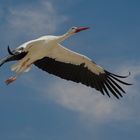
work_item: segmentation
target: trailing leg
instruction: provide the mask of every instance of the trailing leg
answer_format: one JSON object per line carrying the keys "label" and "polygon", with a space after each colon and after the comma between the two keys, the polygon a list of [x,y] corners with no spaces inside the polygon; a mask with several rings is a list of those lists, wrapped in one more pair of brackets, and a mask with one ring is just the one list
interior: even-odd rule
{"label": "trailing leg", "polygon": [[17,78],[16,76],[13,76],[9,78],[5,81],[6,85],[8,85],[15,81]]}

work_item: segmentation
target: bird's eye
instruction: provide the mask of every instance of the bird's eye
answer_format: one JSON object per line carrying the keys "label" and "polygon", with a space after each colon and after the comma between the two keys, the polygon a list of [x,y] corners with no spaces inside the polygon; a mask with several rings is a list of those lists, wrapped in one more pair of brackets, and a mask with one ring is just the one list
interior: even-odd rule
{"label": "bird's eye", "polygon": [[72,29],[76,29],[76,27],[72,27],[71,29],[74,30]]}

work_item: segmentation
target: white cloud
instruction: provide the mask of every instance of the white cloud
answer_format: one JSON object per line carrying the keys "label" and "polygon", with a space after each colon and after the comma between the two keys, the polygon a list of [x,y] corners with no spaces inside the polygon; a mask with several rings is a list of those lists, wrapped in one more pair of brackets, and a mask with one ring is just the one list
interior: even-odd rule
{"label": "white cloud", "polygon": [[49,34],[55,32],[56,30],[62,22],[63,23],[67,18],[64,16],[59,14],[52,3],[49,1],[42,1],[37,5],[27,5],[16,7],[12,7],[8,10],[10,11],[8,16],[7,17],[7,21],[9,24],[10,29],[17,33],[17,35],[22,34],[32,36],[32,35],[36,36],[42,34]]}

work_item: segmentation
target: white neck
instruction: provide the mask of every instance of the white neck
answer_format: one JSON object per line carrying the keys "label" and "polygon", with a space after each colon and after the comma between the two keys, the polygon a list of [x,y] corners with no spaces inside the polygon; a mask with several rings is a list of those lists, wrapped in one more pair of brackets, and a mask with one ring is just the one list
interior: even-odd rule
{"label": "white neck", "polygon": [[68,32],[60,36],[58,36],[58,42],[61,42],[65,40],[71,36],[72,34]]}

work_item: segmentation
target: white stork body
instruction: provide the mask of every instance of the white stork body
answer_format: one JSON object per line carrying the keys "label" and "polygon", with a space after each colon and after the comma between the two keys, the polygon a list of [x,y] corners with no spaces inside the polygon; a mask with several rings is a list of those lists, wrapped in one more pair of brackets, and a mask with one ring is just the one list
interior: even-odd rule
{"label": "white stork body", "polygon": [[75,65],[80,65],[81,63],[85,63],[85,67],[86,67],[98,75],[100,73],[104,73],[104,69],[92,62],[92,60],[85,56],[70,50],[66,48],[59,44],[62,41],[68,37],[70,37],[66,34],[62,35],[64,36],[44,36],[39,38],[35,40],[30,41],[25,43],[19,47],[17,48],[23,48],[23,51],[28,52],[26,56],[17,63],[14,65],[13,65],[11,69],[17,73],[28,72],[28,71],[33,63],[34,62],[43,58],[47,56],[48,57],[56,60],[61,62],[74,64]]}
{"label": "white stork body", "polygon": [[49,56],[56,45],[56,41],[54,41],[58,38],[55,36],[45,36],[38,38],[39,39],[29,41],[21,45],[17,48],[17,50],[22,48],[22,51],[27,52],[28,52],[26,56],[19,61],[18,63],[14,64],[11,68],[11,70],[16,72],[18,74],[25,72],[28,72],[30,69],[32,65],[32,63],[40,59],[41,59],[46,56]]}
{"label": "white stork body", "polygon": [[0,61],[0,66],[6,62],[15,60],[19,60],[18,62],[11,67],[11,70],[16,72],[16,76],[12,77],[7,80],[6,79],[6,84],[10,84],[12,82],[16,80],[17,76],[23,73],[24,72],[28,72],[31,68],[32,64],[43,70],[49,72],[47,73],[53,74],[62,78],[76,82],[80,82],[85,85],[89,86],[98,90],[103,94],[106,93],[110,98],[109,92],[107,91],[109,91],[117,98],[122,97],[122,96],[121,92],[125,93],[125,92],[116,82],[116,81],[126,85],[131,85],[118,79],[119,78],[125,78],[125,76],[119,76],[111,73],[105,70],[101,67],[99,66],[90,59],[87,57],[78,53],[72,51],[60,45],[60,43],[72,35],[73,35],[78,32],[88,29],[87,27],[81,27],[79,28],[75,27],[71,29],[68,32],[61,36],[44,36],[39,38],[35,40],[32,40],[23,44],[16,49],[15,49],[12,53],[8,47],[8,51],[12,56],[5,58]]}

